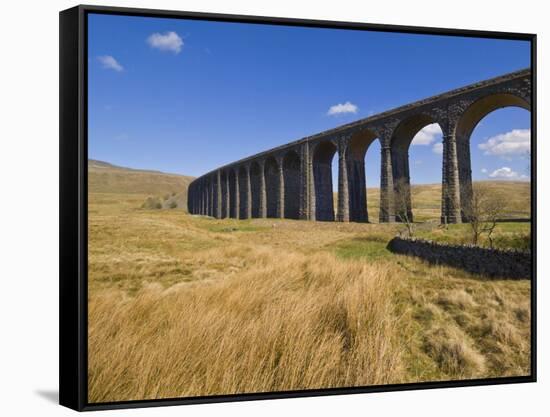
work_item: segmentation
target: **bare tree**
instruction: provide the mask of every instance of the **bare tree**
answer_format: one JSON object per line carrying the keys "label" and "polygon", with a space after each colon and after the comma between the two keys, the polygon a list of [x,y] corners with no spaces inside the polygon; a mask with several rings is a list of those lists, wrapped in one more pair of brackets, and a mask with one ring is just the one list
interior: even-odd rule
{"label": "bare tree", "polygon": [[491,249],[493,246],[493,233],[496,227],[498,219],[502,217],[503,211],[505,207],[505,201],[501,195],[491,190],[489,186],[473,185],[471,196],[471,201],[463,207],[464,213],[469,223],[471,234],[472,244],[478,245],[482,235],[486,233]]}
{"label": "bare tree", "polygon": [[409,205],[411,199],[410,194],[410,186],[405,178],[399,178],[394,185],[394,203],[396,218],[396,220],[404,224],[407,232],[407,237],[413,237],[415,231],[415,227]]}

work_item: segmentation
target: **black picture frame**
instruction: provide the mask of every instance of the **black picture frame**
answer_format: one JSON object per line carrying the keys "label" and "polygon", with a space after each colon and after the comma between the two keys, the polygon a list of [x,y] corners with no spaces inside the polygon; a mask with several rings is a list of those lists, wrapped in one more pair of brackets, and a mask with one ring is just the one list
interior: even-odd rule
{"label": "black picture frame", "polygon": [[[536,102],[536,35],[532,34],[406,26],[253,16],[80,5],[60,12],[60,120],[60,222],[59,331],[60,339],[59,364],[59,404],[79,411],[238,401],[378,392],[532,382],[536,381],[537,338],[536,331],[537,320],[536,233],[537,218],[536,211]],[[87,399],[88,352],[87,345],[87,281],[87,229],[88,225],[87,212],[88,197],[87,180],[87,19],[88,13],[208,20],[221,22],[266,23],[273,25],[331,28],[388,32],[518,40],[530,41],[531,47],[531,78],[532,86],[531,133],[532,137],[531,160],[531,233],[532,237],[531,334],[531,374],[527,376],[397,384],[374,386],[276,392],[250,393],[239,395],[226,395],[101,403],[89,403]]]}

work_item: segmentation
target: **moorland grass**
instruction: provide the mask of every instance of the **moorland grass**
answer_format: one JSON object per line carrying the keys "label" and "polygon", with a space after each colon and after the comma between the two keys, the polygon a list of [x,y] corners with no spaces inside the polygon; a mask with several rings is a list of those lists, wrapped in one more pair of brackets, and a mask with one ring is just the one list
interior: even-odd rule
{"label": "moorland grass", "polygon": [[[431,266],[417,259],[389,253],[384,244],[403,227],[395,224],[348,224],[271,219],[219,220],[186,214],[183,210],[148,210],[139,208],[148,194],[90,193],[89,206],[89,401],[112,401],[396,383],[530,374],[530,281],[489,280],[451,268]],[[517,233],[527,227],[505,224],[496,234]],[[439,233],[437,226],[425,233]],[[454,233],[451,228],[440,233]]]}

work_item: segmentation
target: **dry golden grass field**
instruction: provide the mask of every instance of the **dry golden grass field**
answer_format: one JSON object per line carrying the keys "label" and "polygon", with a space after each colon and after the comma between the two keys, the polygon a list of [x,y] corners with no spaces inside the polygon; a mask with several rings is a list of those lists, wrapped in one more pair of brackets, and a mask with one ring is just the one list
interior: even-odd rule
{"label": "dry golden grass field", "polygon": [[[103,178],[96,178],[96,169],[90,169],[89,219],[89,401],[97,402],[370,385],[379,384],[522,375],[530,374],[530,280],[490,280],[447,267],[431,266],[417,259],[388,253],[386,243],[402,227],[394,224],[347,224],[265,219],[245,220],[220,220],[187,214],[183,209],[142,209],[145,200],[183,192],[189,177],[167,178],[155,172],[128,179],[120,171],[116,182],[101,170]],[[497,226],[498,246],[521,246],[529,233],[529,223],[503,223]],[[427,237],[458,242],[467,238],[465,224],[443,230],[428,222],[418,230]],[[422,200],[424,208],[415,205],[419,217],[430,218],[430,213],[437,212],[438,196]],[[528,214],[528,202],[518,197],[517,208]],[[526,184],[515,184],[519,196]],[[437,195],[432,186],[427,186],[429,195]]]}

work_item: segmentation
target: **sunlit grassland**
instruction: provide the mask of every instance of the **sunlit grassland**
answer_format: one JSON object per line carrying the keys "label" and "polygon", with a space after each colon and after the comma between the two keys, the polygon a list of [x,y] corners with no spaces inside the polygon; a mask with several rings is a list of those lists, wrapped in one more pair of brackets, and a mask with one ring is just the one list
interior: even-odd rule
{"label": "sunlit grassland", "polygon": [[[451,268],[432,266],[413,258],[393,254],[386,250],[387,241],[401,229],[398,224],[349,224],[267,219],[241,220],[220,220],[187,214],[182,210],[147,210],[139,208],[149,193],[90,193],[89,202],[89,398],[91,402],[320,388],[529,374],[530,354],[530,281],[489,280]],[[466,236],[467,224],[441,229],[435,224],[418,232],[430,238],[459,242]],[[529,233],[529,223],[501,223],[497,228],[497,236],[514,238]]]}
{"label": "sunlit grassland", "polygon": [[[530,183],[523,181],[482,181],[473,183],[484,186],[490,186],[491,190],[497,193],[505,196],[506,205],[503,209],[506,216],[518,219],[528,219],[531,217],[530,206]],[[413,184],[411,189],[412,195],[412,205],[415,222],[439,222],[441,214],[441,184]],[[380,192],[380,188],[367,188],[367,205],[370,223],[377,223],[379,218]],[[335,191],[334,196],[334,207],[336,213],[337,211],[337,194]]]}

